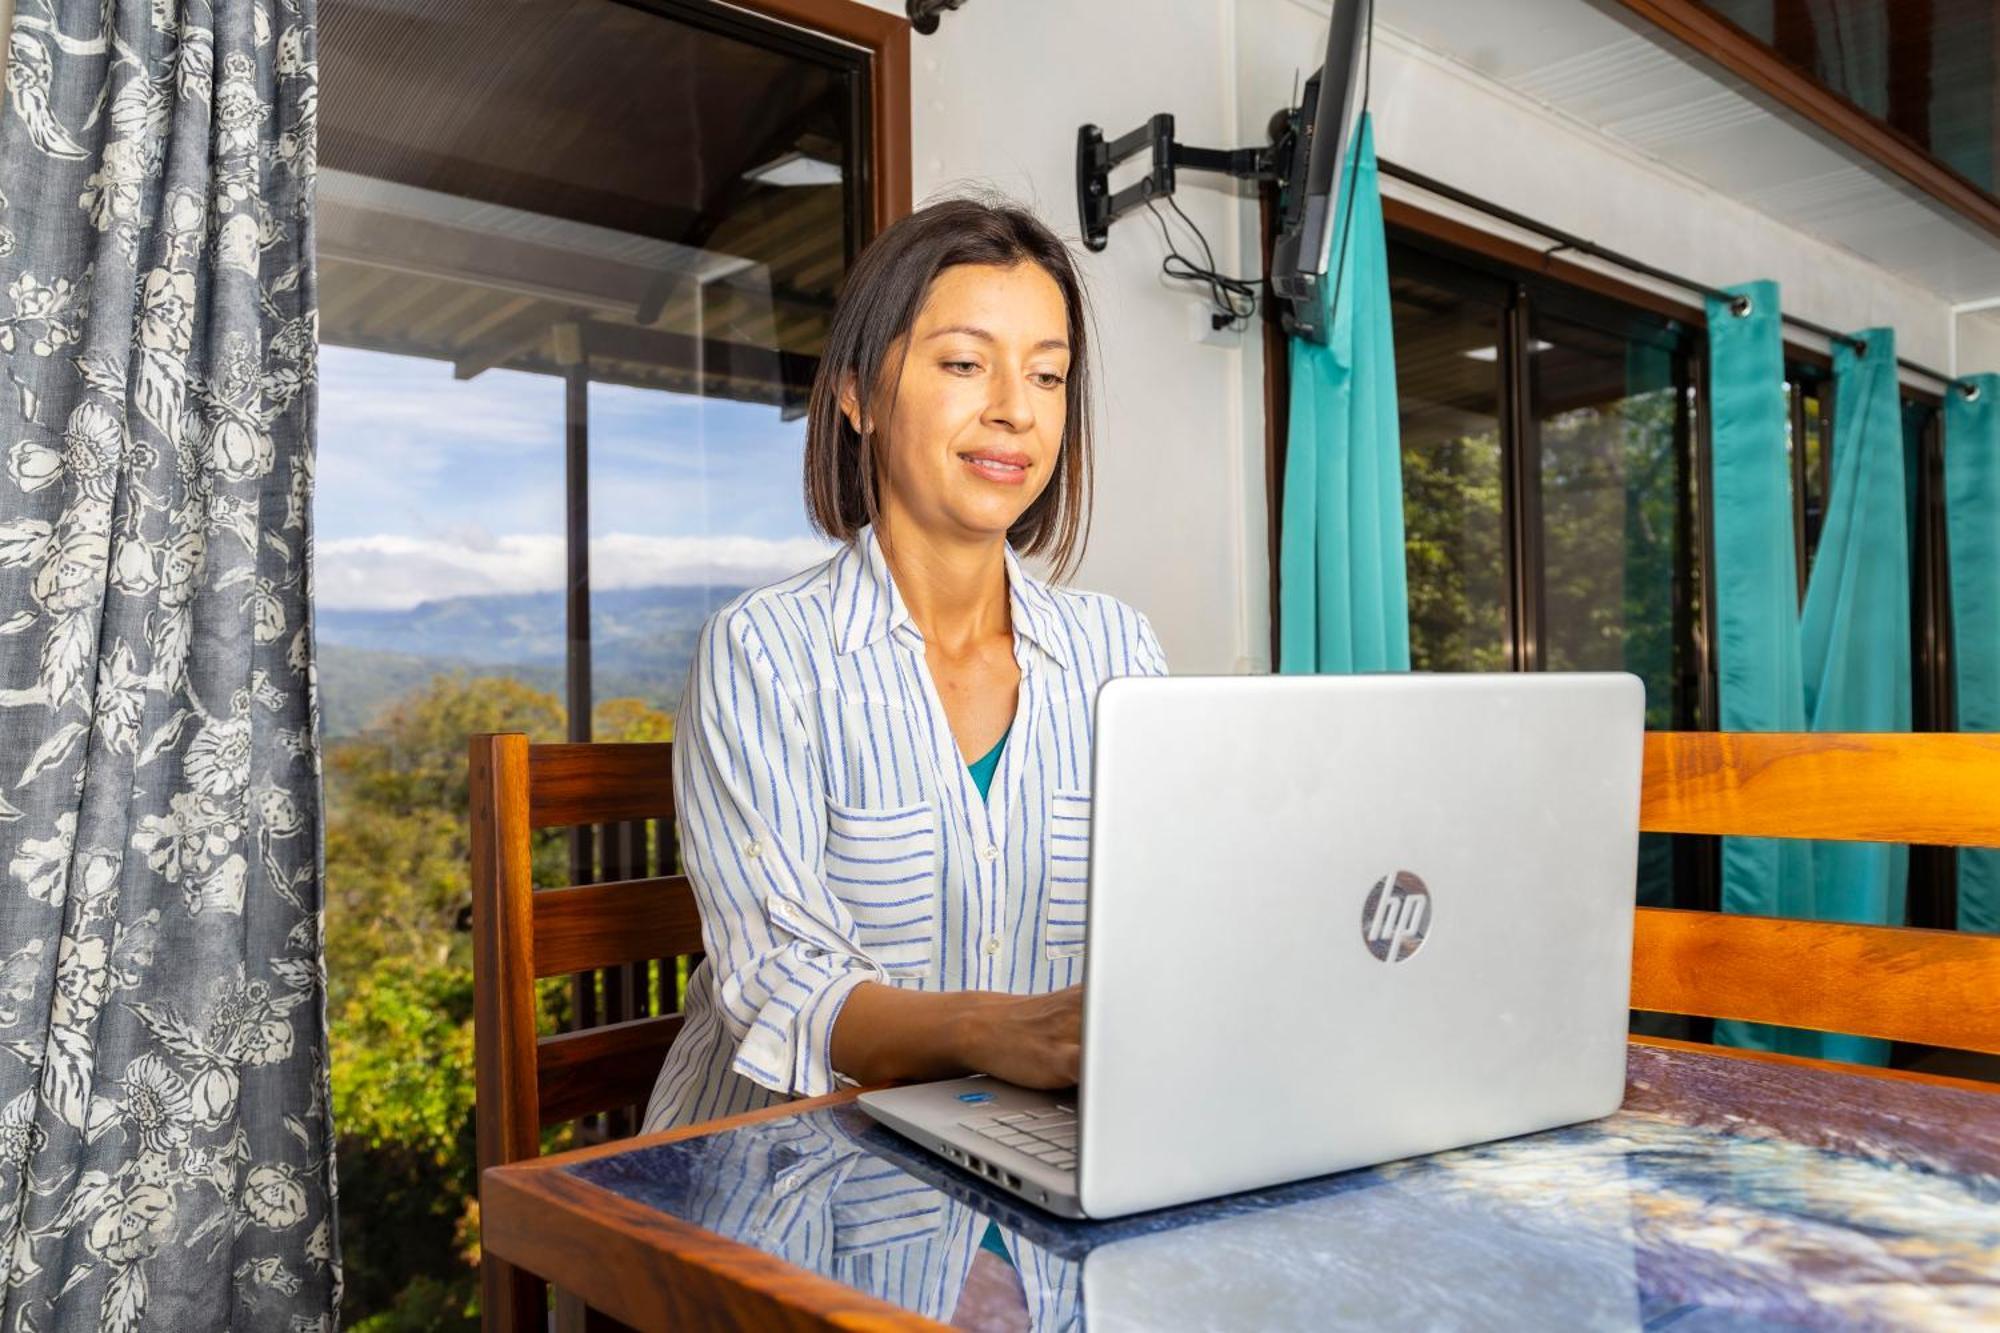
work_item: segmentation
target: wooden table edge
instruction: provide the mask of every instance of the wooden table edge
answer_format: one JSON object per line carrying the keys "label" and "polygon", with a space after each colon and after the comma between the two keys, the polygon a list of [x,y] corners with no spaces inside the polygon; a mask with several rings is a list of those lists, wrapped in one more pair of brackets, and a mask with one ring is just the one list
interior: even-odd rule
{"label": "wooden table edge", "polygon": [[[591,1306],[643,1330],[715,1326],[785,1329],[845,1329],[932,1333],[946,1326],[568,1174],[567,1168],[605,1156],[707,1135],[849,1103],[867,1089],[855,1088],[821,1097],[779,1103],[760,1110],[486,1169],[481,1178],[482,1244],[496,1255],[574,1293]],[[1993,1095],[2000,1086],[1957,1078],[1635,1034],[1632,1046],[1695,1053]],[[571,1236],[566,1246],[589,1258],[574,1265],[548,1262],[553,1221]]]}
{"label": "wooden table edge", "polygon": [[1628,1039],[1631,1045],[1685,1052],[1715,1055],[1758,1063],[1776,1064],[1820,1070],[1824,1072],[1933,1086],[1990,1095],[2000,1093],[2000,1084],[1936,1074],[1827,1060],[1766,1051],[1719,1046],[1665,1037],[1633,1035]]}
{"label": "wooden table edge", "polygon": [[[489,1167],[481,1179],[482,1244],[487,1251],[569,1291],[593,1308],[641,1330],[744,1328],[763,1330],[853,1330],[865,1333],[940,1333],[946,1326],[750,1246],[673,1217],[563,1171],[544,1169],[538,1162]],[[553,1262],[556,1245],[575,1259]]]}

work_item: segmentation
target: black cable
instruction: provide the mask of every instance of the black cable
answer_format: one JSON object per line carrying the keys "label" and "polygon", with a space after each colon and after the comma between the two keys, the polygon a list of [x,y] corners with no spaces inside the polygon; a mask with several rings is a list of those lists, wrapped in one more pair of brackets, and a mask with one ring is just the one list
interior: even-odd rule
{"label": "black cable", "polygon": [[1214,328],[1242,329],[1256,312],[1259,288],[1263,279],[1251,280],[1225,275],[1217,269],[1212,250],[1199,226],[1182,210],[1171,194],[1165,201],[1192,233],[1201,248],[1205,263],[1199,264],[1180,253],[1164,218],[1150,197],[1144,202],[1161,230],[1167,253],[1162,261],[1162,272],[1172,280],[1205,283],[1214,311],[1211,321]]}

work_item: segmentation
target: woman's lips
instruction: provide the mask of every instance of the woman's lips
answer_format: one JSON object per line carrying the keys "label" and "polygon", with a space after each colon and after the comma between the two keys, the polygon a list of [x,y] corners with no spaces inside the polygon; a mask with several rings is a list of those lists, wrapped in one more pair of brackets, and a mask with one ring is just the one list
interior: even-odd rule
{"label": "woman's lips", "polygon": [[1024,484],[1029,470],[1025,457],[1010,459],[1003,456],[983,454],[969,454],[959,456],[977,476],[997,484],[1015,486]]}

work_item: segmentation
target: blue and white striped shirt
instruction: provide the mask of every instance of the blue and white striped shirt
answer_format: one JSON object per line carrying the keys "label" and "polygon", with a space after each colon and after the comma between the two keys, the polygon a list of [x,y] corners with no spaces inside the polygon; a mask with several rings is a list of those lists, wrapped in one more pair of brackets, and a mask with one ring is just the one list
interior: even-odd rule
{"label": "blue and white striped shirt", "polygon": [[845,997],[864,980],[928,990],[1052,991],[1081,981],[1094,705],[1099,684],[1115,676],[1165,674],[1164,657],[1145,617],[1109,596],[1052,587],[1026,574],[1011,548],[1005,554],[1015,654],[1021,678],[1015,717],[989,792],[983,799],[957,746],[926,664],[922,637],[906,610],[872,528],[816,569],[744,594],[712,616],[701,633],[677,721],[673,771],[682,861],[700,904],[706,957],[690,978],[684,1027],[665,1063],[648,1107],[645,1129],[658,1130],[831,1091],[846,1081],[830,1066],[830,1032]]}

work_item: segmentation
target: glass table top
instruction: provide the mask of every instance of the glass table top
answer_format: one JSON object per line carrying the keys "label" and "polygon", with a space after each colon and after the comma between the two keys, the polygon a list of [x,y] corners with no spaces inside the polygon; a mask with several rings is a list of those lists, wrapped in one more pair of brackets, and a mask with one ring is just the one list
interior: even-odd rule
{"label": "glass table top", "polygon": [[1598,1122],[1122,1219],[1077,1223],[1020,1203],[878,1126],[849,1104],[584,1161],[567,1169],[581,1179],[947,1324],[1045,1329],[1315,1329],[1380,1326],[1743,1329],[1785,1324],[1967,1328],[2000,1324],[2000,1094],[1646,1046],[1632,1047],[1625,1109]]}

